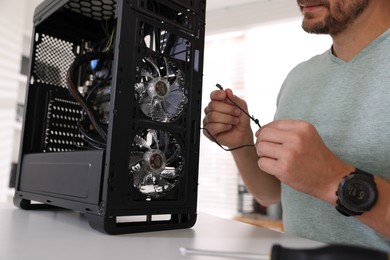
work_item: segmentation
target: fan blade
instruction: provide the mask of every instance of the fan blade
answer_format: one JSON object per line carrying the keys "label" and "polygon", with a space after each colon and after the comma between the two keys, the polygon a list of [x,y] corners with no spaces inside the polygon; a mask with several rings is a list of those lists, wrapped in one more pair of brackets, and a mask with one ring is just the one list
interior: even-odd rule
{"label": "fan blade", "polygon": [[150,116],[151,116],[151,112],[153,111],[152,99],[149,95],[145,94],[143,95],[142,95],[139,101],[141,110],[142,110],[145,115]]}
{"label": "fan blade", "polygon": [[181,149],[178,147],[176,147],[175,151],[171,154],[169,158],[168,159],[166,152],[165,154],[167,158],[166,163],[166,165],[169,165],[176,160],[179,156],[181,152]]}
{"label": "fan blade", "polygon": [[140,191],[144,194],[148,195],[152,195],[157,192],[156,191],[154,183],[154,177],[152,173],[147,172],[143,177],[142,181],[139,186]]}
{"label": "fan blade", "polygon": [[150,115],[150,117],[154,120],[160,121],[163,122],[168,121],[168,118],[165,110],[163,104],[163,100],[162,100],[158,98],[153,98],[153,102],[152,109]]}
{"label": "fan blade", "polygon": [[160,191],[158,192],[165,192],[171,190],[174,186],[175,185],[167,181],[163,178],[160,175],[155,181],[155,185],[160,187]]}
{"label": "fan blade", "polygon": [[133,176],[133,185],[138,188],[143,184],[145,177],[145,175],[147,172],[145,163],[141,162],[141,163],[131,167],[131,172]]}
{"label": "fan blade", "polygon": [[146,57],[145,60],[149,62],[153,67],[156,71],[158,75],[158,77],[161,77],[161,75],[160,71],[158,67],[155,63],[151,57]]}
{"label": "fan blade", "polygon": [[180,84],[180,82],[177,78],[170,86],[170,90],[171,94],[173,92],[177,92],[177,91],[184,95],[182,88],[182,84]]}
{"label": "fan blade", "polygon": [[161,172],[161,176],[166,179],[173,179],[177,177],[178,176],[177,172],[174,167],[167,167]]}
{"label": "fan blade", "polygon": [[144,139],[138,135],[137,134],[134,138],[134,140],[135,144],[136,144],[149,150],[153,150],[152,149]]}
{"label": "fan blade", "polygon": [[156,130],[152,129],[150,129],[149,128],[148,133],[150,133],[152,137],[153,142],[154,140],[155,145],[154,146],[152,142],[151,148],[152,146],[155,149],[159,149],[159,140]]}
{"label": "fan blade", "polygon": [[168,97],[164,100],[165,104],[165,107],[166,111],[169,115],[176,116],[180,113],[183,106],[183,105],[187,103],[188,101],[187,97],[184,95],[181,89],[177,89],[175,90],[170,92]]}
{"label": "fan blade", "polygon": [[146,195],[158,197],[160,195],[165,193],[170,190],[174,187],[174,186],[175,185],[170,183],[165,180],[159,175],[149,173],[147,174],[146,174],[141,185],[140,186],[140,191],[144,194]]}
{"label": "fan blade", "polygon": [[166,57],[163,57],[166,68],[166,77],[168,78],[170,76],[169,69],[170,68],[168,60]]}
{"label": "fan blade", "polygon": [[132,152],[130,155],[129,163],[129,167],[131,167],[141,162],[143,159],[144,152],[138,151],[136,152]]}
{"label": "fan blade", "polygon": [[149,79],[153,79],[154,77],[152,73],[146,69],[143,68],[141,71],[141,76],[144,77],[148,78]]}
{"label": "fan blade", "polygon": [[169,59],[163,56],[166,67],[166,76],[167,78],[171,78],[182,79],[182,75],[181,70],[177,67],[175,66],[173,62],[169,62]]}
{"label": "fan blade", "polygon": [[167,151],[170,139],[168,133],[166,132],[160,132],[160,134],[159,138],[161,150],[164,152],[164,156],[166,151]]}

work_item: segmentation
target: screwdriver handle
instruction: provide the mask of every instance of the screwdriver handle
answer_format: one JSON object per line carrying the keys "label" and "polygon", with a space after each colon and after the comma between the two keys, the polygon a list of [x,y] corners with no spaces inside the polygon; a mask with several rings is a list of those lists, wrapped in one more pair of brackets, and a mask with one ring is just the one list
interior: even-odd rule
{"label": "screwdriver handle", "polygon": [[384,252],[377,250],[372,249],[346,245],[327,245],[322,247],[311,249],[299,249],[285,248],[277,244],[273,246],[271,252],[271,260],[287,260],[291,259],[298,260],[344,260],[348,259],[359,260],[390,260],[390,258],[388,254]]}

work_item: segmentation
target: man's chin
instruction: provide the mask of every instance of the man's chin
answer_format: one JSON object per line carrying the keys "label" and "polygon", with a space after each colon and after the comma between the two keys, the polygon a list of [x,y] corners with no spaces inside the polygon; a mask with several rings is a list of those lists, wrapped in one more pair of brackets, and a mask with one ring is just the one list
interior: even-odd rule
{"label": "man's chin", "polygon": [[329,28],[323,20],[311,18],[304,18],[302,25],[303,30],[309,33],[316,34],[329,34]]}

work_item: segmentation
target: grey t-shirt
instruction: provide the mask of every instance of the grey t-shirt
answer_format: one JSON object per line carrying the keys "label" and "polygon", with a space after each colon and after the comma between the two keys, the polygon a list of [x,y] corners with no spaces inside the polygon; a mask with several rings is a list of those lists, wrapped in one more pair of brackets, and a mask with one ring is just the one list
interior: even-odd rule
{"label": "grey t-shirt", "polygon": [[[278,97],[278,104],[275,119],[297,119],[307,121],[314,125],[328,148],[344,161],[350,163],[363,170],[390,179],[390,29],[363,50],[349,62],[345,62],[333,55],[330,50],[307,61],[300,64],[291,71],[284,82]],[[390,251],[390,241],[352,217],[346,217],[337,212],[334,207],[318,199],[296,191],[285,185],[282,185],[283,218],[286,232],[300,236],[328,243],[344,243],[362,245],[380,249]],[[318,169],[317,175],[321,178],[321,169]],[[389,222],[382,225],[390,225]]]}

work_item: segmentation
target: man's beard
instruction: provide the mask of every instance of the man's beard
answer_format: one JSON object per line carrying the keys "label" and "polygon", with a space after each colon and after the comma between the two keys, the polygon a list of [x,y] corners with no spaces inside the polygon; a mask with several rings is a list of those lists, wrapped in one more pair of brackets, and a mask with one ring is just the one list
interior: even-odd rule
{"label": "man's beard", "polygon": [[336,35],[343,31],[359,17],[363,12],[369,4],[369,0],[342,0],[338,1],[332,8],[327,0],[316,1],[306,0],[297,0],[298,3],[303,3],[307,4],[312,2],[314,4],[321,3],[324,7],[328,9],[328,13],[323,20],[316,23],[311,23],[310,20],[315,16],[309,12],[309,13],[304,14],[304,19],[302,23],[302,27],[307,33]]}

